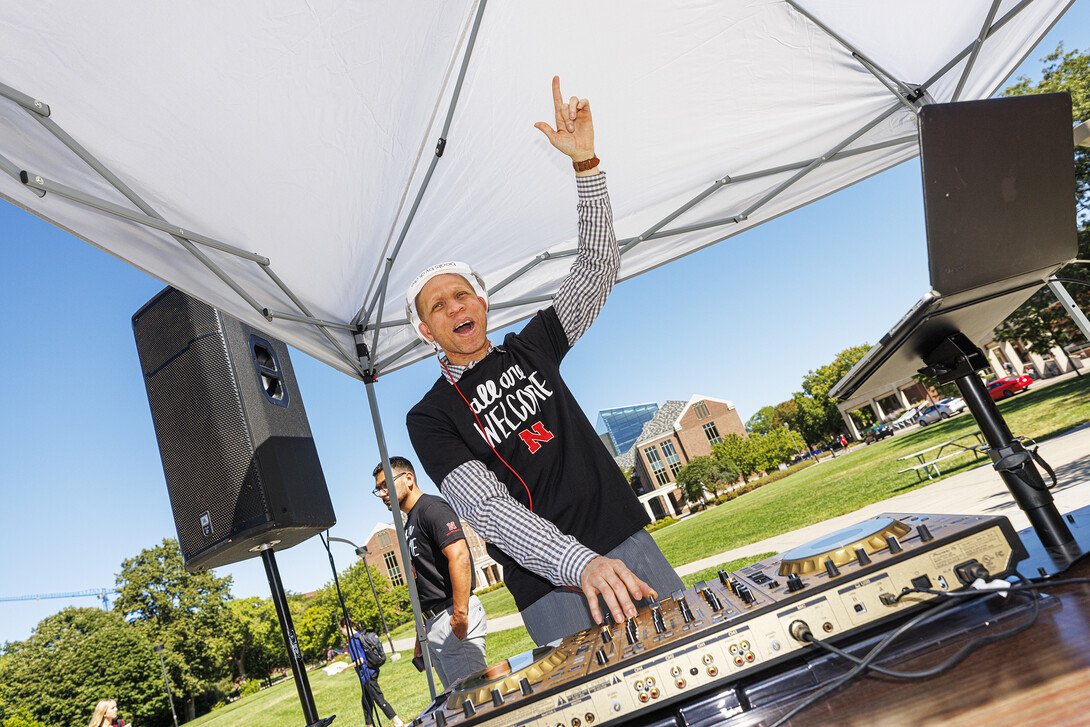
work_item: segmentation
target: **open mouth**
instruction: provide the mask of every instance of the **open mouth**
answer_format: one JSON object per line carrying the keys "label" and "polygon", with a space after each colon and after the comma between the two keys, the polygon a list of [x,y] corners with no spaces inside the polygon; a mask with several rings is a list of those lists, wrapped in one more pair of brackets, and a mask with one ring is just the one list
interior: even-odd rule
{"label": "open mouth", "polygon": [[471,320],[467,320],[454,328],[454,333],[459,334],[465,334],[469,333],[473,330],[474,326],[474,322]]}

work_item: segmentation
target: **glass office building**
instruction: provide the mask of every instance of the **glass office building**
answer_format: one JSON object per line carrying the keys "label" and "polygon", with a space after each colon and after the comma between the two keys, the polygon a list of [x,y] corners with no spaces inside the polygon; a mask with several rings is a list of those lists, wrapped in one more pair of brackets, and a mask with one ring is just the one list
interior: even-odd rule
{"label": "glass office building", "polygon": [[597,420],[596,431],[614,456],[623,454],[630,449],[642,432],[644,424],[653,418],[658,411],[659,407],[655,402],[639,405],[621,407],[600,411]]}

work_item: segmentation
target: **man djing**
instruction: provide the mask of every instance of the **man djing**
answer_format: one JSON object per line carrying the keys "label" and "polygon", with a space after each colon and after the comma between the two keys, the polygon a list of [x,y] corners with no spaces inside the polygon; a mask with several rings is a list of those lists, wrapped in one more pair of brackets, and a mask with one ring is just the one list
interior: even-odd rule
{"label": "man djing", "polygon": [[590,106],[586,99],[562,100],[558,78],[552,79],[556,129],[543,122],[535,124],[554,147],[572,159],[577,179],[579,244],[577,258],[550,306],[540,312],[517,334],[509,334],[498,347],[487,340],[487,294],[479,277],[464,262],[433,265],[416,277],[407,293],[407,312],[420,337],[441,351],[442,376],[406,417],[410,437],[423,466],[454,508],[489,544],[491,554],[504,566],[504,577],[532,639],[541,645],[601,622],[600,598],[617,623],[636,612],[634,601],[679,589],[683,585],[644,528],[649,520],[612,457],[604,447],[559,373],[560,361],[598,315],[616,279],[620,261],[604,174],[597,168]]}
{"label": "man djing", "polygon": [[475,583],[472,557],[458,517],[443,498],[423,493],[419,488],[412,463],[401,457],[390,457],[396,495],[391,497],[381,462],[372,470],[376,485],[375,492],[391,510],[395,499],[401,511],[408,516],[405,532],[414,574],[426,624],[427,638],[433,664],[444,687],[448,688],[456,681],[486,668],[485,643],[487,619],[479,598],[472,593]]}

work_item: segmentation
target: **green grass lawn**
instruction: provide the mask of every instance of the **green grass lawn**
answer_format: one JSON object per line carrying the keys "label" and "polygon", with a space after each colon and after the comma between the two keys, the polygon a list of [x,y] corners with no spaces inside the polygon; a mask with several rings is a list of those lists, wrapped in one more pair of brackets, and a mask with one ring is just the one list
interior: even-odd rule
{"label": "green grass lawn", "polygon": [[[977,430],[976,422],[966,413],[945,421],[917,429],[826,461],[652,534],[669,561],[675,567],[721,552],[845,514],[935,481],[918,482],[914,473],[896,474],[904,465],[897,458]],[[1014,434],[1041,440],[1068,430],[1090,420],[1090,376],[1083,376],[1019,395],[999,403],[999,409]],[[943,461],[941,480],[985,462],[966,454]]]}
{"label": "green grass lawn", "polygon": [[[903,466],[896,458],[977,430],[971,415],[963,414],[952,419],[888,439],[821,463],[654,533],[654,537],[671,563],[676,566],[828,519],[924,485],[912,473],[896,474]],[[999,403],[1000,410],[1014,434],[1041,440],[1090,421],[1090,375],[1019,395]],[[287,724],[301,724],[303,718],[294,682],[290,679],[197,719],[193,725],[213,724],[217,727],[280,727]],[[363,725],[358,679],[352,670],[330,677],[317,670],[308,674],[320,717],[336,713],[335,727]],[[380,683],[389,702],[407,722],[431,702],[426,679],[411,664],[411,652],[402,652],[400,660],[390,660],[382,669]],[[523,627],[487,635],[487,658],[490,664],[533,647]],[[765,553],[705,569],[683,578],[687,586],[701,580],[716,580],[718,569],[733,571],[774,554]],[[481,597],[489,617],[494,618],[516,610],[507,589],[498,589]],[[943,478],[980,464],[968,454],[944,461]],[[395,639],[413,634],[411,622],[393,632]]]}

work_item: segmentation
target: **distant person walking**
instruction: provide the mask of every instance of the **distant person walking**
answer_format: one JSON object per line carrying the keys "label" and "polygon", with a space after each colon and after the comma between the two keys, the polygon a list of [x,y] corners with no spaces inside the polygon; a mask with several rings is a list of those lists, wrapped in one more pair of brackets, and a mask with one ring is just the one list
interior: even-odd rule
{"label": "distant person walking", "polygon": [[404,727],[404,722],[397,716],[396,711],[386,700],[378,683],[379,665],[375,664],[373,659],[369,660],[364,644],[365,635],[356,630],[353,624],[342,619],[339,624],[339,629],[345,640],[346,648],[359,677],[362,689],[361,703],[364,712],[365,724],[370,725],[374,724],[372,704],[379,707],[395,727]]}
{"label": "distant person walking", "polygon": [[118,710],[116,701],[111,699],[104,699],[99,701],[94,710],[90,721],[87,727],[124,727],[125,723],[124,720],[118,719]]}

